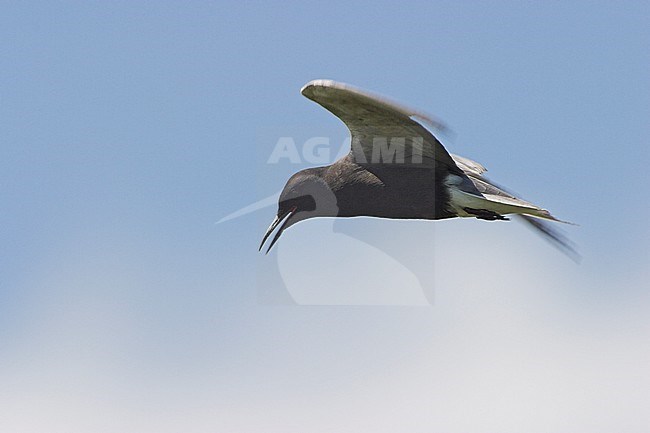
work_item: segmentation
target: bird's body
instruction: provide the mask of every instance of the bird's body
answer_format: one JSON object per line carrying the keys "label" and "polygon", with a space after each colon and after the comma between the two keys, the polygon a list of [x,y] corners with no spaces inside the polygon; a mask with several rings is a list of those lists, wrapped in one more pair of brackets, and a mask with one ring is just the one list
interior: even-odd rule
{"label": "bird's body", "polygon": [[331,189],[337,200],[337,214],[328,216],[348,217],[359,216],[368,216],[398,219],[441,219],[456,216],[447,210],[448,194],[444,189],[436,188],[436,183],[443,180],[443,173],[429,168],[417,169],[402,167],[376,167],[359,165],[348,155],[335,163],[320,168],[322,177]]}
{"label": "bird's body", "polygon": [[574,253],[567,240],[541,220],[559,221],[544,209],[517,198],[483,176],[486,170],[481,164],[469,159],[448,153],[440,142],[415,119],[422,119],[437,127],[441,125],[423,114],[344,84],[325,80],[315,80],[302,88],[302,94],[320,104],[341,119],[352,133],[352,144],[350,153],[333,164],[299,171],[290,178],[281,194],[277,216],[264,237],[262,245],[278,224],[283,223],[269,246],[269,250],[286,228],[300,221],[314,217],[345,217],[366,216],[397,219],[418,219],[433,220],[460,217],[473,217],[486,220],[507,220],[508,213],[518,215],[567,252]]}

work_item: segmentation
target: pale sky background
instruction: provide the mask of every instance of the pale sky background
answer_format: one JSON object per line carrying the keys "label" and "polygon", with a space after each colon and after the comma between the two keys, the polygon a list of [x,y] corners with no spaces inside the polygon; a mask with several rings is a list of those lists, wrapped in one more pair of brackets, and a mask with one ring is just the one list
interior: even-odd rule
{"label": "pale sky background", "polygon": [[[650,243],[648,186],[650,159],[650,7],[648,2],[440,2],[351,4],[347,2],[3,2],[0,20],[0,432],[86,433],[247,432],[646,432],[650,426]],[[278,136],[328,136],[341,141],[347,132],[337,119],[298,93],[302,85],[315,78],[332,78],[379,92],[445,119],[457,135],[444,141],[450,150],[486,164],[491,178],[580,226],[564,228],[584,255],[578,266],[520,224],[473,221],[403,222],[369,219],[307,221],[288,230],[270,256],[257,253],[258,242],[276,210],[272,207],[217,225],[221,217],[280,190],[290,174],[310,164],[264,165]],[[398,293],[420,286],[431,306],[304,306],[296,297],[296,287],[312,301],[322,294],[355,294]]]}

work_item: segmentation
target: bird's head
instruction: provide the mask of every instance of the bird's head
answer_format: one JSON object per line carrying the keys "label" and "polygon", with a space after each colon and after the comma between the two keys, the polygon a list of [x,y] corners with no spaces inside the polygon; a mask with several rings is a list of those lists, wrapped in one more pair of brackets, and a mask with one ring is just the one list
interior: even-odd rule
{"label": "bird's head", "polygon": [[312,168],[297,172],[289,179],[279,197],[278,210],[275,218],[265,233],[259,248],[261,250],[264,244],[276,227],[280,226],[272,240],[266,252],[267,254],[280,237],[284,230],[302,220],[319,216],[336,216],[338,210],[334,193],[323,177],[323,168]]}

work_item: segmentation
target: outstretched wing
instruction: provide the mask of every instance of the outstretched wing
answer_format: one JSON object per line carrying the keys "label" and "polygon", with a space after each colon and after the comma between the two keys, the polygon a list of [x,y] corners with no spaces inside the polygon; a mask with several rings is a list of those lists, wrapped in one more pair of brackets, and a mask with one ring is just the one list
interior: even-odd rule
{"label": "outstretched wing", "polygon": [[427,168],[441,168],[462,173],[441,143],[425,128],[413,118],[419,118],[441,129],[442,124],[422,113],[345,84],[327,80],[315,80],[305,85],[301,91],[304,96],[318,103],[343,121],[351,132],[352,144],[351,155],[358,164],[387,164],[394,163],[399,165],[420,166]]}

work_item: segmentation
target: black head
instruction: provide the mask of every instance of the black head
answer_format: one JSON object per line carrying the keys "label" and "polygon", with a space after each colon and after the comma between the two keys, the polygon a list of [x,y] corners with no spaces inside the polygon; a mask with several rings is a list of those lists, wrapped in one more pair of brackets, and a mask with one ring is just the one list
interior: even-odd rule
{"label": "black head", "polygon": [[306,219],[319,216],[337,216],[336,197],[323,177],[324,167],[303,170],[293,175],[287,182],[279,198],[277,215],[267,230],[260,245],[260,250],[275,228],[281,225],[266,251],[267,254],[284,231],[293,224]]}

